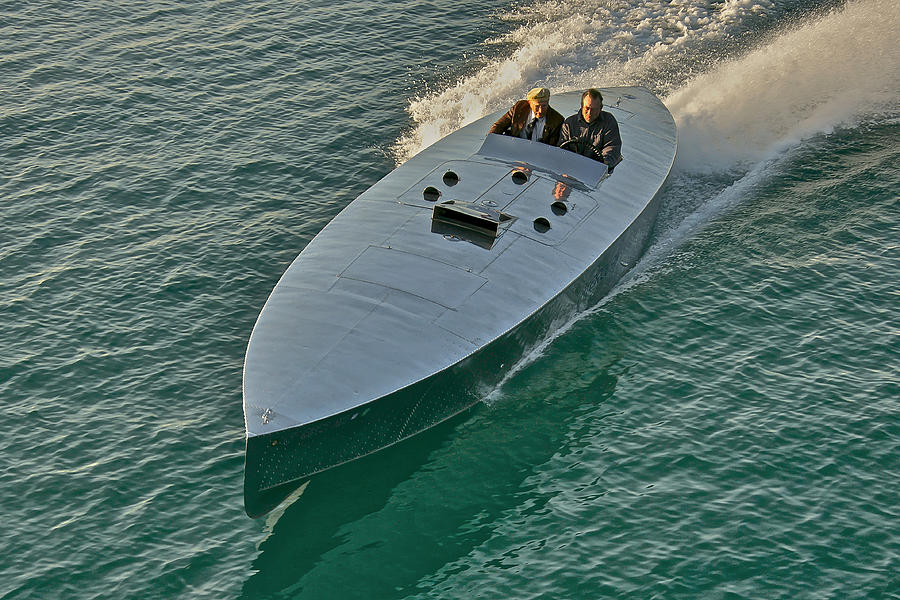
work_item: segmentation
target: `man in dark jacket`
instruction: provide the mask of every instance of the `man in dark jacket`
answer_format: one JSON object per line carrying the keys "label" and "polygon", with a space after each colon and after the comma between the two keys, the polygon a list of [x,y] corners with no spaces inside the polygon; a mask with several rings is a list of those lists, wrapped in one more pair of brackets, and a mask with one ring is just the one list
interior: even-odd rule
{"label": "man in dark jacket", "polygon": [[602,110],[603,104],[602,93],[592,87],[582,94],[582,107],[579,112],[567,118],[562,126],[560,134],[560,146],[605,163],[610,174],[618,163],[622,160],[621,151],[622,143],[617,122],[612,114]]}
{"label": "man in dark jacket", "polygon": [[538,87],[530,90],[527,95],[525,100],[520,100],[491,127],[490,133],[502,134],[534,140],[554,146],[558,144],[560,131],[564,119],[561,114],[549,106],[550,91],[546,88]]}

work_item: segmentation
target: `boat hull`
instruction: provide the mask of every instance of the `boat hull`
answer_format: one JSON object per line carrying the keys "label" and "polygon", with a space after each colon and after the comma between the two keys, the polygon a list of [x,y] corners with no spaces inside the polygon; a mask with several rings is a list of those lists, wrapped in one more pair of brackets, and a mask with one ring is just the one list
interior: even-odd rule
{"label": "boat hull", "polygon": [[[522,315],[514,325],[446,365],[389,392],[309,422],[248,436],[245,469],[245,508],[250,516],[259,516],[271,510],[297,486],[311,475],[361,457],[406,439],[458,414],[478,402],[500,382],[510,367],[541,340],[568,320],[575,313],[598,303],[642,254],[658,211],[659,191],[668,173],[668,168],[639,208],[628,216],[628,224],[577,276],[529,313]],[[669,169],[674,158],[674,145],[667,160]]]}

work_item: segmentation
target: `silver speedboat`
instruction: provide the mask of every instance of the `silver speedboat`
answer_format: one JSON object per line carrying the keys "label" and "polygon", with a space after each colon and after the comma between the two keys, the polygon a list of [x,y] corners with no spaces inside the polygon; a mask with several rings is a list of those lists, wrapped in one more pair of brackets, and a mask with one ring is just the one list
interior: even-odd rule
{"label": "silver speedboat", "polygon": [[[244,491],[247,514],[264,515],[313,474],[382,449],[447,419],[480,401],[527,350],[579,310],[597,303],[641,254],[656,216],[659,192],[671,169],[676,151],[676,128],[671,114],[652,93],[641,87],[602,88],[605,106],[619,121],[625,159],[609,177],[604,164],[564,149],[486,132],[501,113],[487,116],[438,141],[380,180],[337,215],[294,260],[271,293],[251,334],[245,360],[243,394],[247,438]],[[553,95],[551,104],[566,117],[580,109],[580,92]]]}

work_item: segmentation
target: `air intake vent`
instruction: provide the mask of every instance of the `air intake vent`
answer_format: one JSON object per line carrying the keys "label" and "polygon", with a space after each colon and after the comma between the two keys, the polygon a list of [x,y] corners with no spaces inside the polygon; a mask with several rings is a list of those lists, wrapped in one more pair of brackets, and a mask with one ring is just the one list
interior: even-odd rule
{"label": "air intake vent", "polygon": [[432,221],[467,229],[486,236],[497,237],[501,225],[511,220],[511,216],[496,210],[480,205],[464,202],[451,200],[434,205]]}

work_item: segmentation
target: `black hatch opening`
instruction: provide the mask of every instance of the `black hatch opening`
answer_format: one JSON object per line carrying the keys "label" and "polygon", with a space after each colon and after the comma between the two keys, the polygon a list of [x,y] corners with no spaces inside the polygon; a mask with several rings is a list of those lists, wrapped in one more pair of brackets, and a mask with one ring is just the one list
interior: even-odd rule
{"label": "black hatch opening", "polygon": [[446,238],[453,241],[458,240],[468,241],[484,248],[489,249],[502,232],[502,227],[512,222],[515,217],[483,205],[478,205],[468,202],[449,200],[434,205],[432,216],[432,232],[442,234]]}

